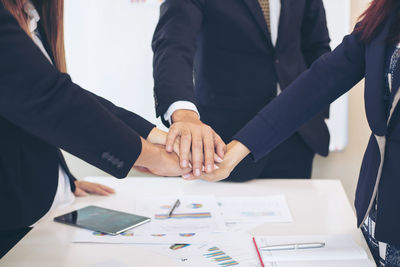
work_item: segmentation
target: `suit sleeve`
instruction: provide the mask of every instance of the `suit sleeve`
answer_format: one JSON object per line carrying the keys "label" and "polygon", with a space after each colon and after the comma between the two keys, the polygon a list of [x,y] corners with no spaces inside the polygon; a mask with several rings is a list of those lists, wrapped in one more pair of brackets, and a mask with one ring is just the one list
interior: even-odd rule
{"label": "suit sleeve", "polygon": [[[308,69],[314,61],[324,54],[331,51],[330,44],[330,39],[328,30],[327,25],[326,14],[324,6],[322,0],[307,0],[304,15],[301,31],[302,52],[306,62]],[[329,118],[329,105],[323,110],[325,118]]]}
{"label": "suit sleeve", "polygon": [[200,32],[203,21],[203,16],[204,0],[165,0],[160,9],[160,18],[153,37],[152,46],[154,54],[153,64],[154,70],[153,74],[154,78],[154,93],[157,117],[164,114],[172,103],[179,101],[189,101],[196,104],[194,95],[193,72],[193,63],[196,50],[197,38]]}
{"label": "suit sleeve", "polygon": [[[56,147],[59,147],[112,175],[121,178],[126,176],[141,152],[141,141],[138,134],[124,123],[104,106],[97,97],[72,82],[69,76],[56,70],[48,61],[26,33],[19,26],[16,20],[0,5],[0,116],[13,123],[33,135]],[[139,123],[138,127],[144,126]]]}
{"label": "suit sleeve", "polygon": [[146,139],[153,128],[157,127],[142,117],[134,113],[123,108],[119,107],[115,105],[111,102],[101,97],[91,93],[106,109],[118,118],[128,126],[135,131],[142,137]]}
{"label": "suit sleeve", "polygon": [[349,90],[365,76],[365,46],[359,40],[358,36],[354,33],[345,37],[342,43],[332,52],[324,55],[314,62],[310,69],[306,71],[298,78],[276,98],[265,107],[243,128],[233,137],[249,148],[253,156],[256,161],[260,159],[295,132],[298,128],[314,116],[330,103]]}

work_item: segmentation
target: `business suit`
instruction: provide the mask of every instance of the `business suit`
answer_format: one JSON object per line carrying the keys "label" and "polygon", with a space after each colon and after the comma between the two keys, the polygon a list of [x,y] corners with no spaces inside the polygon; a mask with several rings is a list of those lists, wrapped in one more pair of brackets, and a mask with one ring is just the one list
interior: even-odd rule
{"label": "business suit", "polygon": [[[32,225],[50,209],[57,187],[59,164],[63,166],[65,171],[69,173],[58,148],[63,149],[108,173],[119,178],[126,177],[142,150],[140,136],[146,138],[154,126],[139,116],[116,106],[106,100],[87,91],[72,82],[69,76],[56,70],[30,38],[20,27],[15,19],[0,3],[0,150],[0,209],[4,217],[0,222],[0,232],[14,231]],[[46,36],[43,27],[39,27],[42,38]],[[47,49],[48,54],[52,57],[51,51]],[[45,37],[44,46],[48,48]]]}
{"label": "business suit", "polygon": [[[360,41],[360,36],[355,32],[345,37],[342,43],[334,51],[323,56],[319,59],[278,97],[258,113],[255,118],[236,134],[234,138],[246,145],[250,149],[255,160],[259,160],[275,146],[286,138],[308,119],[318,113],[326,104],[330,103],[349,90],[365,76],[365,105],[368,122],[372,132],[362,163],[356,193],[355,205],[357,214],[358,226],[362,224],[368,214],[377,195],[379,196],[377,211],[378,211],[375,232],[376,238],[380,241],[400,246],[400,230],[397,225],[400,220],[400,211],[398,207],[400,200],[400,195],[397,191],[400,187],[400,180],[398,168],[398,161],[400,157],[400,109],[398,104],[388,122],[388,111],[392,105],[393,97],[385,95],[384,82],[384,61],[387,38],[392,19],[388,18],[373,41],[367,44]],[[381,175],[378,175],[381,163],[381,154],[377,141],[382,137],[386,137],[386,148]],[[393,88],[392,95],[397,93],[400,84],[399,73],[396,73]],[[290,109],[282,109],[286,106],[290,106]],[[302,101],[296,101],[300,97]]]}
{"label": "business suit", "polygon": [[[212,127],[226,142],[264,106],[277,96],[277,83],[283,90],[318,57],[330,50],[324,7],[321,0],[281,0],[282,4],[277,43],[274,48],[263,13],[257,0],[166,0],[161,7],[160,19],[153,38],[154,61],[154,92],[157,116],[162,116],[173,102],[184,100],[195,103],[199,109],[201,120]],[[291,138],[290,143],[281,146],[275,154],[255,165],[249,158],[231,179],[239,180],[259,177],[263,170],[278,164],[285,166],[295,146],[299,146],[310,157],[309,170],[305,171],[310,177],[312,160],[315,152],[324,155],[328,155],[329,133],[324,121],[328,114],[328,109],[309,121]],[[296,171],[285,174],[284,167],[269,177],[301,177]]]}

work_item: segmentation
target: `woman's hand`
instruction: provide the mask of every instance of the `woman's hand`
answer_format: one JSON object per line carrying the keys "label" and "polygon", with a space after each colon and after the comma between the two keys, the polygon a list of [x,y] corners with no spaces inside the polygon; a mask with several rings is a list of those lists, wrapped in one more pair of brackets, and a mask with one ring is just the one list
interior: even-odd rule
{"label": "woman's hand", "polygon": [[203,173],[200,177],[196,177],[191,174],[181,176],[186,180],[190,180],[201,179],[208,181],[212,181],[213,182],[222,180],[227,178],[235,167],[251,152],[248,148],[238,141],[235,140],[228,144],[227,148],[227,152],[224,159],[222,163],[216,165],[219,167],[210,174]]}
{"label": "woman's hand", "polygon": [[111,188],[107,186],[95,183],[83,181],[75,181],[75,185],[76,189],[75,190],[74,195],[78,197],[83,197],[88,195],[89,194],[94,194],[98,195],[107,196],[116,192]]}
{"label": "woman's hand", "polygon": [[179,164],[179,158],[175,152],[167,152],[164,146],[160,145],[156,145],[149,142],[141,138],[142,142],[142,151],[140,155],[132,168],[138,169],[142,169],[144,168],[156,175],[163,176],[181,176],[190,172],[191,172],[191,168],[181,168]]}
{"label": "woman's hand", "polygon": [[[157,144],[160,145],[165,146],[167,142],[168,133],[155,127],[149,134],[146,140],[153,144]],[[172,147],[172,151],[169,152],[175,152],[178,156],[180,152],[180,138],[177,138],[174,143]]]}

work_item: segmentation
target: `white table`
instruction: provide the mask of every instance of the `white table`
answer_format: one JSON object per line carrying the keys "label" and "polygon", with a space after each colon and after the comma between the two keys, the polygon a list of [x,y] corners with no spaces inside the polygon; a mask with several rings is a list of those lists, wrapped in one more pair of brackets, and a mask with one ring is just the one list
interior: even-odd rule
{"label": "white table", "polygon": [[136,245],[90,244],[77,244],[71,242],[75,228],[73,227],[53,222],[52,217],[92,204],[128,212],[135,212],[135,197],[140,196],[191,194],[213,194],[217,196],[253,196],[285,194],[293,217],[293,223],[271,223],[262,225],[249,232],[254,235],[292,235],[325,234],[351,234],[355,241],[367,251],[372,259],[361,233],[356,226],[356,219],[340,182],[336,180],[256,180],[244,183],[209,183],[201,181],[188,182],[180,179],[172,178],[149,178],[129,178],[120,180],[109,178],[93,178],[88,180],[104,183],[116,189],[116,195],[109,197],[92,196],[78,199],[73,205],[65,209],[55,211],[42,221],[9,252],[0,262],[0,266],[27,266],[31,267],[38,266],[75,266],[86,266],[112,259],[116,259],[130,266],[178,266],[173,261]]}

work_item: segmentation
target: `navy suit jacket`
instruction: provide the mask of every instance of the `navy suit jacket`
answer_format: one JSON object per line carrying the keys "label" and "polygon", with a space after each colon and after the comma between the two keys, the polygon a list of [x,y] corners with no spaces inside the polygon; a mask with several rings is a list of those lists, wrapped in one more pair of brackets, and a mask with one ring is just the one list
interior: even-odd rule
{"label": "navy suit jacket", "polygon": [[[367,44],[361,42],[357,33],[353,33],[345,37],[342,43],[333,52],[326,54],[319,59],[278,97],[262,110],[242,129],[234,137],[247,146],[256,160],[260,159],[277,145],[292,134],[296,129],[330,103],[349,90],[365,76],[365,105],[368,122],[372,132],[363,160],[356,192],[355,206],[357,213],[358,225],[362,224],[375,197],[376,189],[378,193],[378,211],[376,229],[376,236],[379,241],[400,245],[400,230],[398,226],[400,221],[400,196],[399,192],[400,184],[400,172],[398,167],[400,158],[400,109],[398,104],[387,126],[387,112],[388,108],[386,102],[384,76],[384,66],[386,41],[392,19],[388,18],[373,41]],[[386,136],[387,142],[381,180],[377,184],[377,176],[381,157],[375,136]],[[395,81],[392,89],[397,90],[400,85],[399,80]]]}
{"label": "navy suit jacket", "polygon": [[[83,89],[72,82],[69,76],[56,70],[0,2],[0,209],[2,216],[0,223],[0,231],[22,228],[31,225],[44,215],[49,209],[56,193],[59,164],[64,165],[59,148],[63,149],[110,174],[116,177],[126,177],[141,151],[141,143],[139,135],[146,137],[154,126],[145,120]],[[44,40],[46,36],[42,30],[41,34]]]}
{"label": "navy suit jacket", "polygon": [[[325,12],[322,0],[281,0],[282,4],[277,44],[274,48],[261,8],[257,0],[166,0],[161,7],[160,19],[153,38],[154,63],[154,92],[157,116],[163,115],[171,104],[180,100],[192,101],[199,109],[202,121],[208,124],[227,142],[242,127],[264,106],[277,96],[277,82],[283,90],[319,57],[330,50],[329,44],[330,40],[326,24]],[[320,113],[302,127],[299,131],[305,142],[316,152],[322,155],[328,155],[329,133],[324,121],[328,114],[328,109],[325,113]]]}

